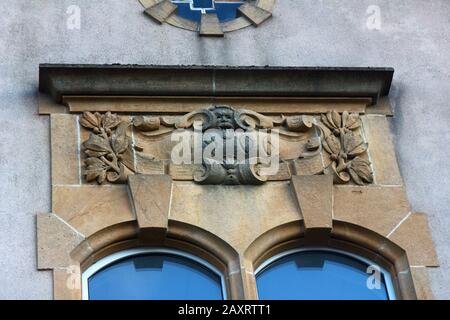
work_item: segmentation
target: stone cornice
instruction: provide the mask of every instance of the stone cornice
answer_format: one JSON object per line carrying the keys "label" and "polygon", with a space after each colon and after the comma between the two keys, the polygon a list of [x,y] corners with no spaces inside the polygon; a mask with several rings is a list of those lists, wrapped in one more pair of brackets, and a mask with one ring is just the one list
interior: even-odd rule
{"label": "stone cornice", "polygon": [[372,104],[376,104],[379,98],[388,95],[395,70],[391,68],[352,68],[330,67],[267,67],[193,66],[90,65],[56,64],[41,64],[39,71],[39,89],[41,93],[49,94],[57,102],[61,102],[64,95],[103,96],[207,96],[276,97],[372,97]]}

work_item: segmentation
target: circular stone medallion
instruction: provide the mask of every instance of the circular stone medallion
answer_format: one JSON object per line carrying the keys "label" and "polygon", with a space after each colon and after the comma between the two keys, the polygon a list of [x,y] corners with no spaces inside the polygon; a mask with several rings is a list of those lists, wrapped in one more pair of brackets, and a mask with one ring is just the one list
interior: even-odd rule
{"label": "circular stone medallion", "polygon": [[167,23],[177,27],[193,31],[197,31],[204,36],[222,36],[224,32],[229,32],[243,28],[251,25],[258,26],[271,17],[275,0],[139,0],[145,8],[145,13],[159,23]]}

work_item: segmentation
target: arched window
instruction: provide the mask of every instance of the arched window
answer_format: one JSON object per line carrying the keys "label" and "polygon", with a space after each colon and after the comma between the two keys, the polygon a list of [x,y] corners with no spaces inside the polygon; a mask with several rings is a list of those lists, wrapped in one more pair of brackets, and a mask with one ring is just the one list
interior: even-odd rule
{"label": "arched window", "polygon": [[256,279],[259,298],[263,300],[276,300],[280,299],[295,300],[381,300],[396,299],[390,275],[382,268],[360,257],[339,251],[326,249],[302,249],[285,252],[270,259],[261,265],[256,271]]}
{"label": "arched window", "polygon": [[82,287],[83,299],[100,300],[158,300],[162,299],[173,300],[198,300],[202,299],[211,300],[217,300],[226,299],[226,295],[223,276],[218,270],[208,263],[194,256],[177,250],[157,248],[140,248],[118,252],[102,259],[88,268],[82,275]]}

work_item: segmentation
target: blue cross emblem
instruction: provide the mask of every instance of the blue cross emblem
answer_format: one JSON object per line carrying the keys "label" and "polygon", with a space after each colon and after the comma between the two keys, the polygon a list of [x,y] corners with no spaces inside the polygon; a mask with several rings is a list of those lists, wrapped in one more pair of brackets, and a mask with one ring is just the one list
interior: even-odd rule
{"label": "blue cross emblem", "polygon": [[237,17],[237,10],[246,0],[234,0],[230,1],[212,0],[170,0],[178,6],[178,15],[186,19],[194,21],[199,22],[202,14],[211,13],[216,13],[218,17],[220,22],[224,22],[232,20]]}

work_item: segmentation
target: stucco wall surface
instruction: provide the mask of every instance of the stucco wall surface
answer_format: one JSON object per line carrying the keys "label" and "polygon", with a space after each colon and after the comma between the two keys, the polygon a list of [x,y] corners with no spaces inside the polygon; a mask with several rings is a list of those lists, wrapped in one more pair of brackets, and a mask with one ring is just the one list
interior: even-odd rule
{"label": "stucco wall surface", "polygon": [[[428,213],[441,267],[431,271],[433,293],[438,298],[450,298],[450,170],[447,162],[450,157],[450,107],[450,0],[345,0],[278,0],[272,19],[256,29],[252,27],[226,34],[225,38],[199,38],[197,34],[165,25],[157,25],[142,13],[143,9],[138,0],[32,0],[2,1],[0,28],[0,166],[0,268],[5,272],[0,279],[0,298],[47,299],[52,298],[52,280],[50,272],[38,272],[36,268],[35,217],[37,213],[50,211],[49,121],[46,116],[37,116],[38,63],[133,64],[187,64],[232,65],[394,67],[396,71],[391,96],[396,116],[391,121],[400,167],[405,181],[408,197],[414,211],[422,211]],[[67,10],[72,4],[79,7],[81,20],[80,29],[69,29],[66,24],[71,21]],[[374,8],[380,12],[381,22],[379,30],[370,28]]]}

